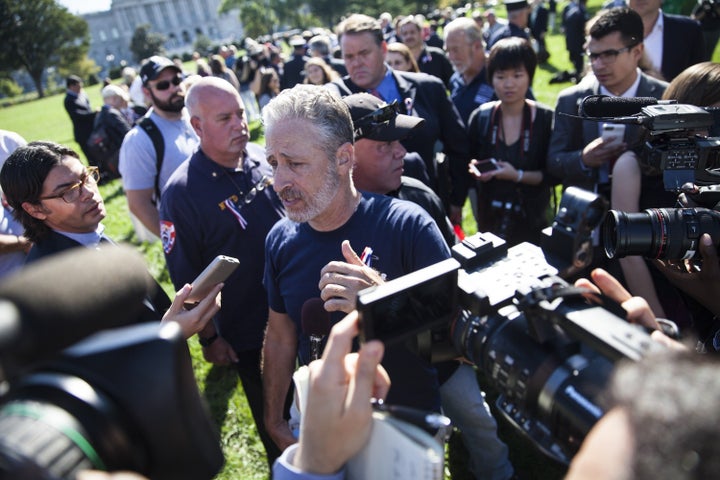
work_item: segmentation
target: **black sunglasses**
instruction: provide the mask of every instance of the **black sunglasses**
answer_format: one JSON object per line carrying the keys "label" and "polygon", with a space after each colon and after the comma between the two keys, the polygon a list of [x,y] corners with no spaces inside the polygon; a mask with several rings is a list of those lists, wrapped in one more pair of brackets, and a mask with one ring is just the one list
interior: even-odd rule
{"label": "black sunglasses", "polygon": [[400,111],[400,107],[396,99],[390,104],[383,106],[372,112],[360,118],[354,122],[354,133],[356,139],[362,138],[364,135],[368,135],[373,129],[386,123],[395,118]]}
{"label": "black sunglasses", "polygon": [[164,91],[170,88],[170,84],[177,86],[182,82],[182,77],[179,75],[174,77],[170,80],[166,80],[160,81],[155,84],[154,88],[159,91]]}

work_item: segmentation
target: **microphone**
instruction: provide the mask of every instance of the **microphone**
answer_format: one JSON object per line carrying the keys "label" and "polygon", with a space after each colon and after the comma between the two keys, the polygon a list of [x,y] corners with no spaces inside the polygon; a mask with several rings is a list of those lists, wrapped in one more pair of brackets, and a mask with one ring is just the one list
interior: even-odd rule
{"label": "microphone", "polygon": [[331,324],[330,312],[326,311],[324,307],[324,302],[321,298],[315,297],[305,301],[301,310],[301,325],[303,333],[310,337],[311,349],[310,361],[320,359],[322,342],[330,332]]}
{"label": "microphone", "polygon": [[20,272],[10,276],[0,284],[0,364],[7,371],[47,357],[97,331],[126,325],[136,322],[143,300],[150,289],[150,280],[144,260],[138,252],[129,247],[119,246],[101,251],[82,248],[60,253],[24,267]]}
{"label": "microphone", "polygon": [[637,97],[631,98],[615,97],[603,95],[591,95],[583,99],[579,105],[578,114],[584,117],[600,117],[605,118],[622,117],[626,117],[640,114],[642,108],[652,105],[675,103],[674,101],[659,101],[655,98],[651,97]]}

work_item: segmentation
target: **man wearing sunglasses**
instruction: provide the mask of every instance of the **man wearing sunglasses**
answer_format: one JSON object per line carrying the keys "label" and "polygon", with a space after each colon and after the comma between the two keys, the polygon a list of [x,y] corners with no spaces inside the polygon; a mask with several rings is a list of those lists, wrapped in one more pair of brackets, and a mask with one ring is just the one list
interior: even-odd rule
{"label": "man wearing sunglasses", "polygon": [[[353,170],[353,182],[359,190],[398,198],[416,203],[432,216],[450,247],[457,242],[449,221],[446,216],[440,200],[431,189],[418,180],[403,175],[404,161],[410,156],[400,142],[423,123],[422,119],[397,113],[392,109],[382,122],[377,121],[378,112],[388,111],[381,100],[367,93],[348,95],[342,99],[348,106],[353,120],[355,139],[355,164]],[[469,454],[469,467],[475,478],[506,479],[512,475],[513,468],[508,459],[508,447],[496,436],[497,425],[478,385],[475,371],[470,365],[461,365],[454,360],[435,364],[439,378],[441,400],[443,411],[462,432],[462,437]]]}
{"label": "man wearing sunglasses", "polygon": [[[438,78],[425,74],[395,71],[385,61],[387,46],[380,23],[374,18],[360,14],[352,14],[338,26],[343,57],[349,75],[325,86],[341,97],[362,92],[371,93],[389,103],[398,102],[401,113],[423,118],[425,122],[412,137],[404,140],[403,144],[408,151],[416,152],[424,159],[430,179],[430,186],[441,198],[454,224],[461,223],[462,210],[469,183],[467,163],[470,158],[469,143],[462,119],[448,96],[443,82]],[[441,144],[445,157],[436,157],[436,148]]]}
{"label": "man wearing sunglasses", "polygon": [[160,210],[162,242],[171,279],[178,288],[194,279],[218,254],[238,258],[241,266],[225,281],[222,309],[198,335],[205,359],[217,365],[231,365],[237,370],[260,436],[265,448],[269,467],[280,452],[263,427],[262,384],[260,373],[260,355],[268,310],[266,293],[262,283],[265,238],[272,225],[283,216],[283,209],[272,188],[272,172],[265,159],[265,149],[249,141],[249,132],[244,105],[239,93],[229,82],[217,77],[206,77],[197,81],[188,91],[187,104],[191,123],[200,139],[200,148],[174,172],[166,185]]}
{"label": "man wearing sunglasses", "polygon": [[[152,56],[144,63],[140,71],[144,93],[151,102],[152,106],[147,114],[138,124],[148,120],[152,123],[145,128],[137,124],[126,136],[120,151],[119,169],[121,174],[130,212],[157,238],[160,234],[158,208],[163,187],[176,168],[194,152],[198,144],[198,138],[190,124],[189,117],[185,109],[185,88],[181,71],[169,58],[158,56]],[[161,157],[146,128],[153,129],[161,134],[163,153]]]}

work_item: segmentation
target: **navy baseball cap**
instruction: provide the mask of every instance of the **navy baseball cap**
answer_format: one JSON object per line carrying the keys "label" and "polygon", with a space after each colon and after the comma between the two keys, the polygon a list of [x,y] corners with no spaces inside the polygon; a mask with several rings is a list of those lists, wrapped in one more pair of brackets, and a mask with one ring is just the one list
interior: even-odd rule
{"label": "navy baseball cap", "polygon": [[174,68],[179,73],[183,72],[169,58],[160,56],[152,56],[143,64],[140,70],[140,75],[143,85],[147,85],[148,82],[156,79],[161,73],[161,72],[167,68]]}
{"label": "navy baseball cap", "polygon": [[408,137],[412,131],[422,125],[425,121],[424,119],[399,113],[398,106],[395,102],[388,104],[379,98],[368,93],[358,93],[344,97],[343,100],[349,108],[353,123],[355,136],[355,140],[365,139],[387,142],[397,140],[402,140]]}

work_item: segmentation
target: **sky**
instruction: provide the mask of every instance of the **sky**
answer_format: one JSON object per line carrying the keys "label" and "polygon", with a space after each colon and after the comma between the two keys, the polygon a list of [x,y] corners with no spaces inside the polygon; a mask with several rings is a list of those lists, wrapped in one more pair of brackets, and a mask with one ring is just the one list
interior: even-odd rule
{"label": "sky", "polygon": [[58,3],[66,7],[72,14],[81,14],[99,11],[104,11],[110,9],[111,0],[58,0]]}

